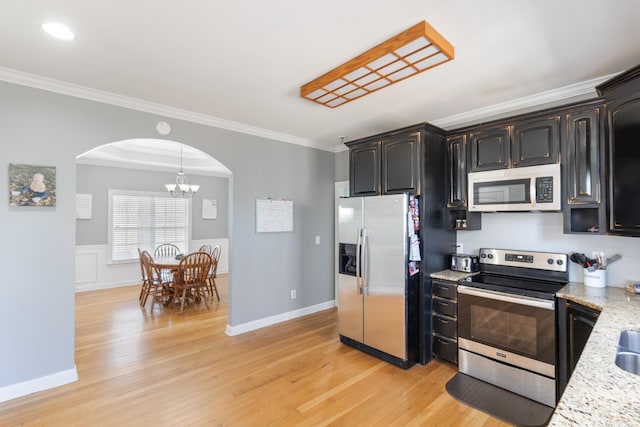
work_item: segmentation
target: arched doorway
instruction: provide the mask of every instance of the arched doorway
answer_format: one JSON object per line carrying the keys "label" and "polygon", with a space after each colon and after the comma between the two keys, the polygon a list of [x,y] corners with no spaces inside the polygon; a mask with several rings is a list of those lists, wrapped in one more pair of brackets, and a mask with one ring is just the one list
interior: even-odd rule
{"label": "arched doorway", "polygon": [[232,200],[232,175],[230,170],[210,155],[188,145],[175,141],[144,138],[136,138],[105,144],[76,156],[76,176],[77,209],[90,204],[89,212],[76,212],[76,291],[90,290],[129,285],[139,280],[139,265],[135,262],[124,262],[115,258],[109,230],[111,230],[110,205],[114,192],[151,193],[167,196],[166,184],[174,183],[179,170],[183,170],[190,183],[200,185],[199,191],[190,199],[189,220],[189,232],[186,245],[187,251],[193,251],[205,243],[221,245],[222,251],[219,272],[228,273],[229,238]]}

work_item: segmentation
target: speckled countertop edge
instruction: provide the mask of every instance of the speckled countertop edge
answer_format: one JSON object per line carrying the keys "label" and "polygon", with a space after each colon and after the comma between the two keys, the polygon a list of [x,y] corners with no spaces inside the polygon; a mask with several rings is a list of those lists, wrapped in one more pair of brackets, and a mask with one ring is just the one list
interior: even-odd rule
{"label": "speckled countertop edge", "polygon": [[574,371],[550,421],[548,426],[640,426],[640,375],[635,375],[624,371],[615,365],[615,354],[620,332],[624,329],[640,329],[640,295],[634,296],[627,293],[624,288],[609,287],[603,288],[589,288],[580,283],[570,283],[557,293],[557,297],[567,299],[602,311]]}
{"label": "speckled countertop edge", "polygon": [[473,275],[478,274],[479,273],[473,273],[463,272],[448,270],[444,270],[436,272],[430,274],[430,278],[453,281],[457,281]]}

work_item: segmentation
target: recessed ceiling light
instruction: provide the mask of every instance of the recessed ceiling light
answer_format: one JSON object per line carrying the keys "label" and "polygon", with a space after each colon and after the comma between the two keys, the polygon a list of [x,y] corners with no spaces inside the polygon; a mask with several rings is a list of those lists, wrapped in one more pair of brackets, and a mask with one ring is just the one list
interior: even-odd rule
{"label": "recessed ceiling light", "polygon": [[51,23],[46,23],[42,25],[42,29],[49,34],[54,37],[64,40],[72,40],[75,36],[71,30],[65,25],[59,23],[49,22]]}

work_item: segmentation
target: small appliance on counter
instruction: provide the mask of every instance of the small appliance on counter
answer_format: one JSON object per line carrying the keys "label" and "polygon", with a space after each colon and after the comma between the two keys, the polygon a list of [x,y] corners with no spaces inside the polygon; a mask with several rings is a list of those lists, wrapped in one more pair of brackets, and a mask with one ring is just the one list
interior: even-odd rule
{"label": "small appliance on counter", "polygon": [[451,257],[450,269],[454,271],[466,272],[471,273],[479,271],[479,260],[478,256],[473,255],[461,254],[452,254]]}

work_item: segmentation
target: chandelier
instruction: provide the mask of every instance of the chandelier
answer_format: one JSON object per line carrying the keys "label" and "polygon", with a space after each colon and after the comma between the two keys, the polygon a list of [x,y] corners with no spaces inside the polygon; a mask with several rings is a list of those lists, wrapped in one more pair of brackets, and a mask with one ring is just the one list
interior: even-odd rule
{"label": "chandelier", "polygon": [[171,195],[173,197],[189,198],[193,196],[199,189],[200,185],[189,185],[187,177],[183,171],[183,167],[182,163],[183,159],[183,148],[181,145],[180,160],[180,169],[176,178],[176,184],[166,184],[165,186],[167,190]]}

